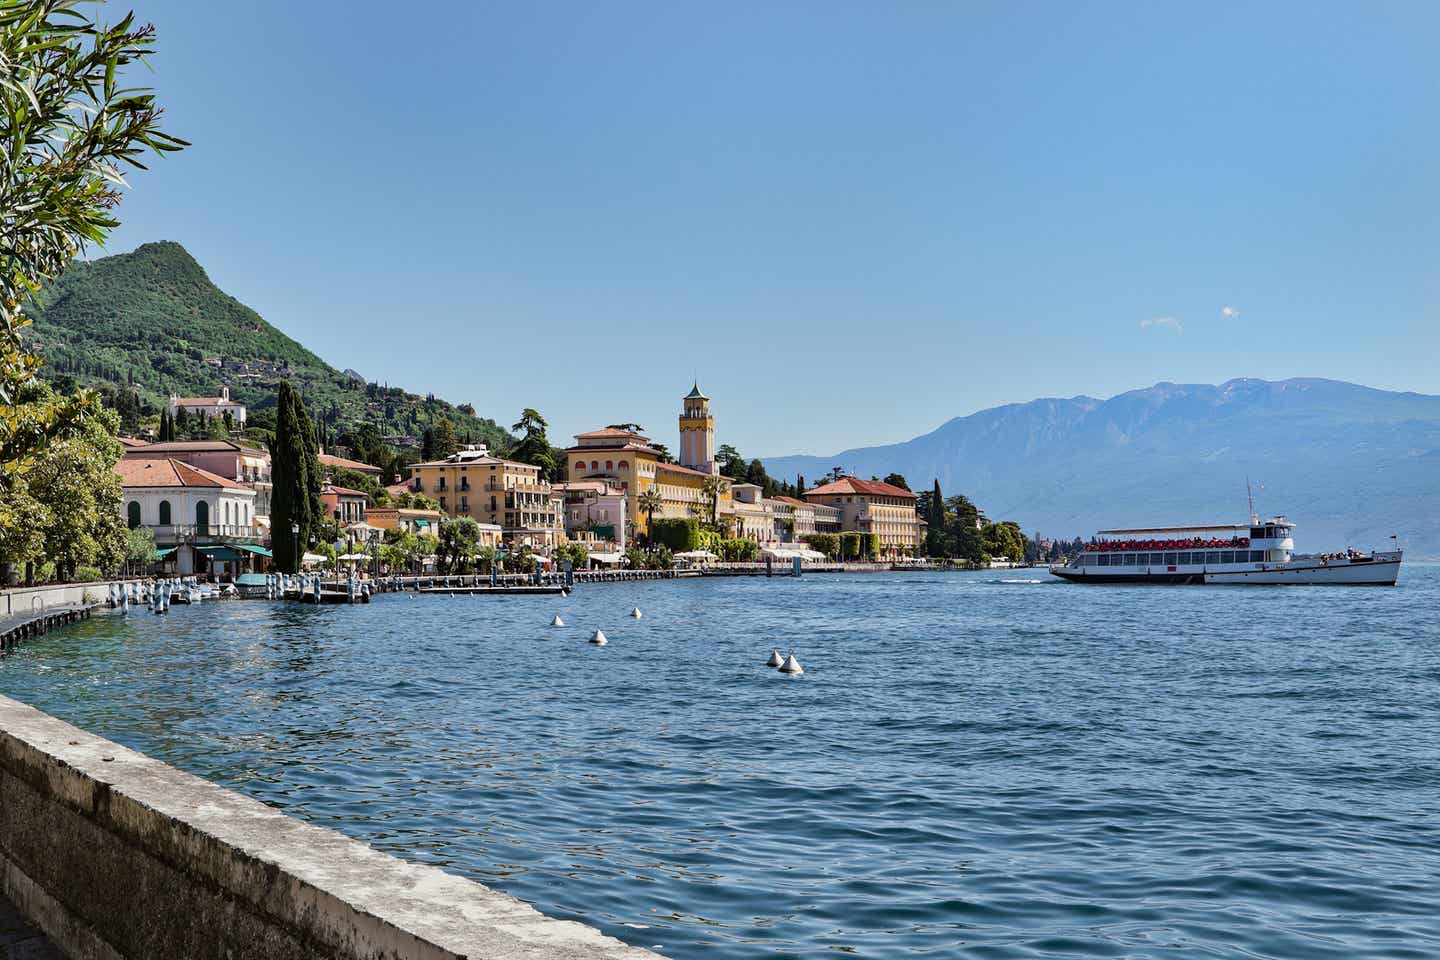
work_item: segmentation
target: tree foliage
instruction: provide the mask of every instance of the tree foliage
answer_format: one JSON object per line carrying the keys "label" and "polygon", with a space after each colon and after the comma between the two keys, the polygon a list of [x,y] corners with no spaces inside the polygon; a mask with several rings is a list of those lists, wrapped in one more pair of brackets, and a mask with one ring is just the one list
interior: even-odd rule
{"label": "tree foliage", "polygon": [[562,478],[564,458],[563,453],[550,445],[547,435],[548,423],[538,411],[532,408],[525,408],[511,429],[521,437],[510,452],[509,457],[513,460],[539,467],[542,479],[553,482]]}
{"label": "tree foliage", "polygon": [[288,382],[280,383],[275,436],[271,446],[272,468],[272,549],[276,567],[283,572],[292,573],[299,571],[301,556],[320,530],[323,512],[320,500],[320,474],[313,427],[299,395]]}

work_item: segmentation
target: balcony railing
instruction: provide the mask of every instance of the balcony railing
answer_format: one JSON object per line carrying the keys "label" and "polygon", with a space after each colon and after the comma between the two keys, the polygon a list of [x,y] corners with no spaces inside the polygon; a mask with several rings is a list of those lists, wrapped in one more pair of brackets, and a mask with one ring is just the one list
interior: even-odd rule
{"label": "balcony railing", "polygon": [[259,543],[261,538],[253,526],[243,525],[209,524],[202,528],[192,524],[149,525],[158,544],[205,543],[221,540]]}

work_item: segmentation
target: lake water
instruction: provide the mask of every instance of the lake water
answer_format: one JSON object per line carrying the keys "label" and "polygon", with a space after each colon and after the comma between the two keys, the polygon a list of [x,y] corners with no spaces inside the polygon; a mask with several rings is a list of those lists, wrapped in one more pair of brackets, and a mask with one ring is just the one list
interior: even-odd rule
{"label": "lake water", "polygon": [[[0,690],[85,728],[401,856],[448,868],[672,958],[975,957],[1437,957],[1440,940],[1440,568],[1408,564],[1398,588],[1089,587],[1048,581],[1043,573],[813,576],[580,586],[572,597],[380,597],[370,606],[321,608],[242,601],[86,621],[25,645],[0,662]],[[788,679],[762,666],[773,645],[796,650],[806,674]],[[585,643],[596,625],[611,638],[606,648]],[[570,627],[547,626],[558,610]]]}

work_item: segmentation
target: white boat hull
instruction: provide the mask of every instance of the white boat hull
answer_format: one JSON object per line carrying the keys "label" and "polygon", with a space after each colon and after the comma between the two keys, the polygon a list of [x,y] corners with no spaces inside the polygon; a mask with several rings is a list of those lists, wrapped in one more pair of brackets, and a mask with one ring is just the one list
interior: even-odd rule
{"label": "white boat hull", "polygon": [[1296,559],[1274,564],[1239,564],[1219,566],[1097,567],[1052,567],[1050,572],[1064,579],[1086,584],[1293,585],[1391,586],[1397,583],[1403,552],[1396,551],[1355,559],[1341,558],[1329,560]]}
{"label": "white boat hull", "polygon": [[1205,584],[1240,585],[1368,585],[1392,586],[1396,584],[1402,559],[1399,551],[1392,553],[1375,554],[1374,559],[1317,561],[1294,560],[1281,564],[1270,565],[1269,569],[1206,572]]}

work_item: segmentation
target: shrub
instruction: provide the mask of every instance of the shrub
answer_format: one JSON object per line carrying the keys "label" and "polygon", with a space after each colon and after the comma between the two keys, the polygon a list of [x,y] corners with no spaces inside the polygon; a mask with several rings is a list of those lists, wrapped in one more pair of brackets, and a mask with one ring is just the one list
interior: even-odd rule
{"label": "shrub", "polygon": [[860,549],[861,537],[858,532],[846,531],[839,534],[840,544],[840,556],[845,560],[854,560],[860,558]]}
{"label": "shrub", "polygon": [[861,534],[860,555],[868,559],[873,560],[878,559],[880,552],[880,539],[878,534],[872,533]]}
{"label": "shrub", "polygon": [[666,547],[675,552],[685,552],[700,549],[701,533],[699,521],[693,518],[654,519],[650,529],[650,538],[653,544]]}
{"label": "shrub", "polygon": [[85,565],[76,566],[74,573],[73,580],[81,582],[97,581],[103,578],[102,572],[96,567]]}
{"label": "shrub", "polygon": [[837,555],[839,544],[839,535],[833,534],[817,534],[809,534],[803,538],[805,543],[813,549],[824,554],[827,558],[832,559]]}
{"label": "shrub", "polygon": [[734,562],[747,562],[757,560],[759,551],[758,543],[754,540],[746,538],[736,538],[721,541],[717,552],[724,560]]}

